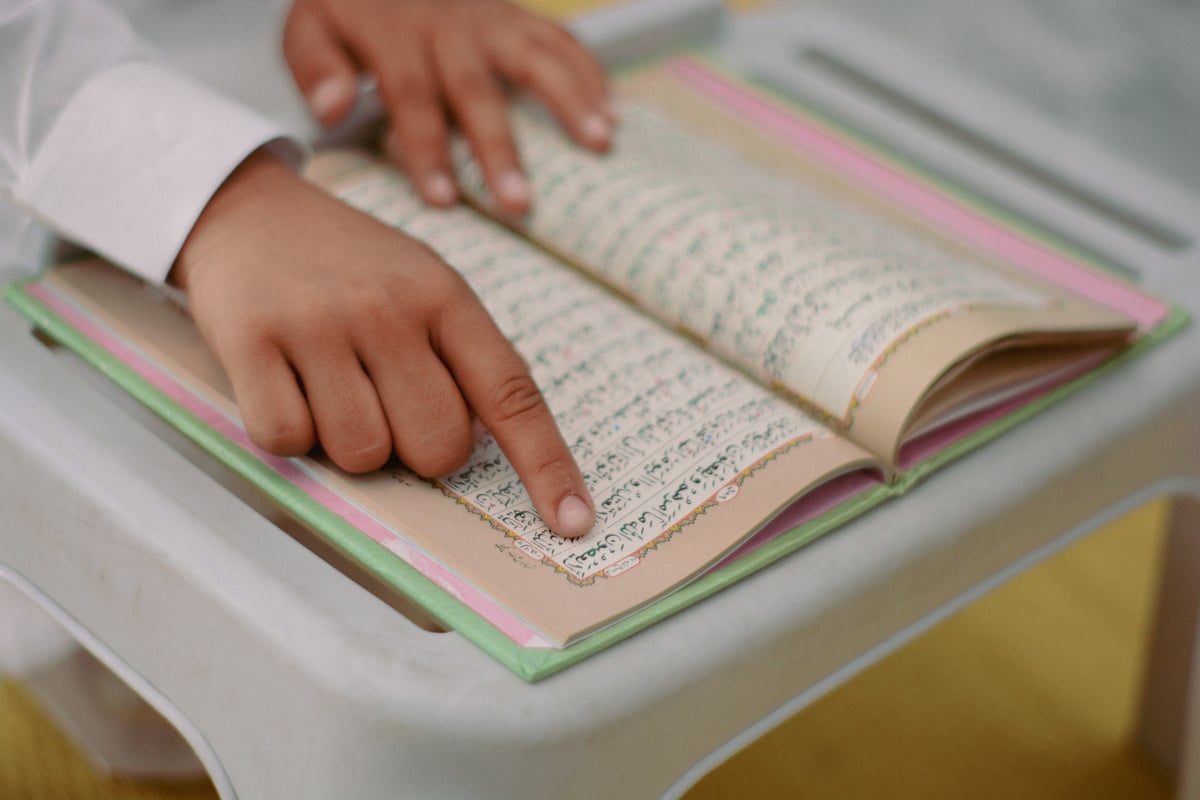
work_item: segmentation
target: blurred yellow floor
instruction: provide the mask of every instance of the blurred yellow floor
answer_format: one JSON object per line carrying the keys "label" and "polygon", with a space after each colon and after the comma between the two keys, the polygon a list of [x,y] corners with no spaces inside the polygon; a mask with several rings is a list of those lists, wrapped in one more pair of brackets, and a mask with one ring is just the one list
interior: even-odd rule
{"label": "blurred yellow floor", "polygon": [[1163,535],[1165,505],[1144,508],[1051,559],[988,596],[829,695],[711,775],[688,795],[688,800],[813,798],[972,799],[1153,800],[1170,797],[1170,788],[1128,744]]}
{"label": "blurred yellow floor", "polygon": [[[1162,506],[1151,505],[1099,532],[996,591],[848,683],[717,770],[687,795],[688,800],[816,798],[823,800],[972,798],[976,800],[1118,800],[1166,800],[1170,790],[1127,744],[1157,558],[1162,541]],[[0,798],[7,800],[209,800],[216,795],[206,784],[152,785],[107,779],[93,773],[18,685],[0,683]]]}

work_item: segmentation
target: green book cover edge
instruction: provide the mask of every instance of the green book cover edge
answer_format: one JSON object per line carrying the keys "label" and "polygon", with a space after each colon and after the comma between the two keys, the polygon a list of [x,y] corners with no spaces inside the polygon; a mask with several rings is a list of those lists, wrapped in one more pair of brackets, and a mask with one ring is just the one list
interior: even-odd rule
{"label": "green book cover edge", "polygon": [[897,482],[871,488],[787,532],[737,560],[712,571],[564,649],[525,648],[512,641],[481,616],[435,584],[404,561],[296,487],[253,454],[232,441],[174,401],[27,291],[33,279],[9,285],[5,299],[50,336],[89,363],[146,407],[156,413],[238,475],[256,485],[291,514],[380,579],[421,605],[445,626],[467,638],[527,682],[538,681],[575,664],[745,578],[895,496],[900,495],[931,474],[1066,397],[1099,380],[1128,361],[1187,326],[1190,317],[1174,307],[1166,321],[1144,339],[1092,372],[1044,395],[967,436],[905,471]]}

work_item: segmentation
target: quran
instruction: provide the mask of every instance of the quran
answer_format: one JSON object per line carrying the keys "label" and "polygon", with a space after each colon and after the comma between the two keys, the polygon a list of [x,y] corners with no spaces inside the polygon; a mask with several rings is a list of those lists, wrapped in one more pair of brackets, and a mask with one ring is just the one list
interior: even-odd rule
{"label": "quran", "polygon": [[532,213],[515,225],[492,220],[482,175],[460,142],[454,156],[469,205],[440,211],[423,206],[402,175],[366,151],[330,150],[312,158],[310,178],[349,203],[426,242],[462,273],[529,365],[594,495],[597,523],[589,535],[570,541],[549,533],[494,440],[485,435],[463,469],[432,482],[394,463],[370,475],[347,476],[319,455],[284,460],[256,450],[242,430],[229,385],[177,299],[96,260],[59,266],[7,296],[53,338],[75,350],[237,472],[252,481],[333,547],[528,679],[540,679],[739,579],[890,498],[1183,325],[1182,314],[1063,248],[1013,227],[812,113],[741,82],[707,62],[685,57],[634,71],[617,80],[621,119],[613,152],[600,156],[571,146],[548,116],[531,107],[514,108],[512,123],[535,197]]}

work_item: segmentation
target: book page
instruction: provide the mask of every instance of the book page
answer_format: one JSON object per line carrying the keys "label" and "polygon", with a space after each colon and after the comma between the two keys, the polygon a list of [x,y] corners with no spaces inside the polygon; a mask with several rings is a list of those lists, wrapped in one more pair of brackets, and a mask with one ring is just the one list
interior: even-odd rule
{"label": "book page", "polygon": [[611,573],[664,532],[679,524],[745,469],[824,430],[811,417],[708,356],[684,337],[676,336],[502,228],[464,209],[431,214],[395,172],[365,164],[353,175],[330,180],[345,201],[431,245],[470,282],[501,329],[524,356],[594,496],[600,538],[563,539],[551,533],[534,512],[526,491],[490,434],[481,441],[465,470],[439,480],[444,490],[516,536],[575,580],[588,581],[602,570]]}
{"label": "book page", "polygon": [[[963,261],[832,198],[754,167],[726,148],[691,135],[660,113],[638,104],[624,105],[614,152],[601,156],[569,145],[546,116],[529,110],[515,115],[516,134],[536,195],[533,211],[521,225],[536,239],[598,275],[663,320],[695,334],[713,350],[769,382],[782,385],[836,417],[845,419],[871,368],[901,336],[932,319],[982,305],[1035,309],[1048,303],[1048,297],[999,273],[969,268]],[[478,196],[483,190],[479,168],[460,156],[464,183]]]}
{"label": "book page", "polygon": [[[915,322],[895,336],[863,373],[846,413],[835,420],[844,432],[896,470],[914,429],[948,424],[958,432],[924,435],[924,452],[935,438],[944,446],[986,423],[1001,406],[1032,401],[1031,387],[1041,391],[1095,366],[1165,319],[1167,305],[1015,226],[1009,220],[990,218],[986,209],[976,209],[934,181],[832,125],[701,61],[680,57],[622,79],[621,90],[665,114],[687,130],[718,144],[757,169],[769,171],[874,221],[880,230],[897,233],[896,241],[913,240],[967,271],[992,274],[1043,299],[1032,304],[971,302]],[[992,364],[1002,363],[1004,375],[963,368],[986,357]],[[939,396],[933,406],[949,401],[941,410],[931,409],[928,401],[935,390]],[[993,360],[1006,350],[1019,350],[1019,357]],[[1026,399],[1018,401],[1005,400],[1015,390]],[[978,410],[963,421],[964,405]]]}
{"label": "book page", "polygon": [[227,381],[181,306],[111,267],[96,262],[59,267],[33,293],[104,346],[186,408],[300,489],[400,557],[522,644],[545,642],[560,646],[646,604],[712,565],[810,488],[856,469],[879,469],[870,455],[789,404],[503,228],[462,207],[441,211],[425,208],[395,171],[359,154],[335,153],[316,157],[313,174],[351,203],[423,239],[459,268],[527,362],[582,470],[595,500],[598,524],[590,534],[572,541],[552,535],[540,520],[515,473],[490,436],[484,436],[463,469],[434,481],[422,480],[396,462],[371,475],[347,476],[320,455],[285,460],[258,452],[246,437]]}
{"label": "book page", "polygon": [[[893,469],[914,419],[929,420],[923,407],[927,393],[957,371],[959,382],[975,381],[975,373],[958,371],[960,364],[1006,347],[1021,347],[1024,361],[1041,362],[1043,348],[1076,348],[1081,365],[1094,364],[1092,352],[1114,352],[1162,317],[1164,305],[1022,238],[1021,233],[990,223],[911,175],[755,90],[686,57],[622,76],[617,87],[626,100],[615,151],[603,157],[569,146],[543,114],[526,108],[515,123],[526,138],[523,153],[540,198],[522,229],[659,317],[687,332],[732,364],[814,409]],[[480,176],[461,145],[456,154],[467,187],[486,208],[487,199]],[[990,401],[967,389],[972,404],[1003,401],[1005,387]],[[1034,371],[1062,375],[1053,356]]]}

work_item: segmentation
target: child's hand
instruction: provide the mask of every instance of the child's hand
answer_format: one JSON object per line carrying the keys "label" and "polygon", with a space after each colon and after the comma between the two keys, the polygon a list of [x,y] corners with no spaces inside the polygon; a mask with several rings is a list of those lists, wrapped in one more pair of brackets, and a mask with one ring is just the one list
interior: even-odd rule
{"label": "child's hand", "polygon": [[378,469],[394,452],[414,471],[432,478],[461,467],[473,449],[471,413],[477,414],[508,456],[548,527],[565,536],[579,536],[592,527],[590,497],[577,467],[524,364],[461,277],[422,244],[327,195],[260,150],[237,169],[208,204],[181,251],[170,278],[187,293],[193,318],[230,378],[250,438],[261,448],[282,456],[305,454],[318,439],[331,460],[349,472]]}
{"label": "child's hand", "polygon": [[343,119],[353,106],[359,71],[375,74],[391,127],[387,149],[407,173],[426,202],[440,207],[457,201],[457,190],[448,154],[448,116],[464,131],[500,209],[516,215],[528,210],[531,194],[519,164],[506,115],[506,84],[532,93],[551,109],[571,136],[580,144],[600,151],[608,148],[613,124],[603,72],[595,60],[564,30],[503,0],[295,0],[285,28],[284,51],[296,81],[319,120],[329,126]]}

